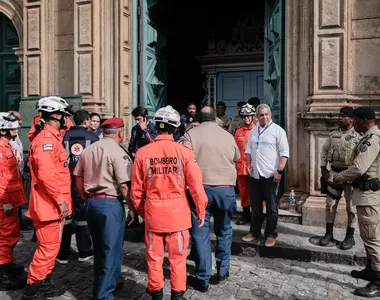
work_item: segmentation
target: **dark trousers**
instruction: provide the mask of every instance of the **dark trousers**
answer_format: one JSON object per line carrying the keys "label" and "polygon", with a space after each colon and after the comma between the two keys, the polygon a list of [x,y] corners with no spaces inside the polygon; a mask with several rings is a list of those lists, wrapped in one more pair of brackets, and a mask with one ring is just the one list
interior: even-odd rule
{"label": "dark trousers", "polygon": [[262,201],[265,200],[266,206],[267,221],[265,231],[265,238],[271,237],[276,238],[277,236],[278,208],[278,200],[279,202],[278,193],[279,183],[274,183],[273,176],[267,179],[260,176],[260,179],[250,178],[250,197],[252,210],[250,232],[255,236],[259,237],[261,234],[261,229],[264,219]]}
{"label": "dark trousers", "polygon": [[79,255],[81,256],[90,251],[92,247],[91,237],[86,218],[86,213],[85,202],[81,199],[74,182],[72,182],[71,191],[72,198],[73,202],[73,215],[66,218],[65,226],[64,227],[60,249],[58,256],[59,259],[67,259],[69,255],[70,247],[71,243],[71,239],[73,228],[73,220],[75,224],[75,233],[77,245],[79,251]]}
{"label": "dark trousers", "polygon": [[86,216],[92,239],[94,248],[94,277],[93,300],[113,300],[113,293],[116,287],[121,271],[123,245],[126,220],[124,206],[122,202],[117,199],[107,198],[88,198],[86,205]]}
{"label": "dark trousers", "polygon": [[215,250],[215,255],[217,267],[217,273],[221,276],[229,275],[232,238],[232,231],[231,220],[233,215],[236,211],[236,202],[234,188],[230,187],[204,186],[208,199],[208,204],[206,210],[205,224],[200,228],[198,227],[199,223],[196,212],[194,203],[191,203],[192,227],[190,231],[194,247],[196,251],[195,260],[196,268],[195,273],[196,277],[202,285],[207,286],[212,272],[212,259],[210,239],[210,220],[211,214],[214,218],[214,231],[217,238],[217,242]]}

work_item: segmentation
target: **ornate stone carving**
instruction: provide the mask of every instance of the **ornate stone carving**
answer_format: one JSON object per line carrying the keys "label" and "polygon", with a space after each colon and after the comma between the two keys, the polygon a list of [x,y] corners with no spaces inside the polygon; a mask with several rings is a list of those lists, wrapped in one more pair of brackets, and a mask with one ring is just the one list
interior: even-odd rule
{"label": "ornate stone carving", "polygon": [[262,52],[264,49],[264,39],[263,35],[264,29],[264,22],[262,18],[252,17],[245,17],[247,18],[238,21],[235,26],[232,30],[232,35],[224,39],[217,42],[216,48],[216,52],[219,54],[237,53],[254,52]]}

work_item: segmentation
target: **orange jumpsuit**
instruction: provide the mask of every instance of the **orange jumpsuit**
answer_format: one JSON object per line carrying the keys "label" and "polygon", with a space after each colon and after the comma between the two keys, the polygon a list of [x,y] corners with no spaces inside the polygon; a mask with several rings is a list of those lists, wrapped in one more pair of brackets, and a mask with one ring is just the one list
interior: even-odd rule
{"label": "orange jumpsuit", "polygon": [[69,208],[69,215],[72,211],[71,188],[71,179],[68,167],[68,157],[62,143],[62,136],[59,131],[45,123],[44,129],[35,137],[29,148],[29,161],[31,172],[31,190],[28,214],[33,220],[38,241],[38,245],[29,268],[28,280],[27,284],[31,284],[43,280],[54,268],[55,260],[60,248],[61,237],[64,224],[60,219],[60,212],[59,205],[65,201]]}
{"label": "orange jumpsuit", "polygon": [[[35,137],[35,133],[34,135],[35,129],[35,125],[39,124],[41,117],[42,116],[38,115],[34,117],[32,121],[31,127],[28,134],[28,138],[31,143]],[[67,122],[67,129],[65,130],[61,130],[60,132],[62,136],[62,139],[64,136],[66,131],[70,129],[74,125],[70,119],[68,117]]]}
{"label": "orange jumpsuit", "polygon": [[[18,207],[26,203],[27,203],[23,186],[22,178],[18,166],[18,161],[14,154],[13,150],[8,141],[0,137],[0,265],[7,264],[14,260],[13,249],[19,240],[20,234],[18,211]],[[13,214],[10,216],[6,216],[3,207],[3,203],[9,203],[13,205]]]}
{"label": "orange jumpsuit", "polygon": [[176,143],[171,135],[159,135],[154,142],[140,148],[135,157],[132,174],[131,199],[137,211],[145,220],[145,234],[146,254],[148,266],[148,288],[151,292],[160,290],[164,285],[164,276],[162,266],[164,258],[165,244],[167,247],[170,264],[171,280],[171,286],[173,291],[186,291],[186,260],[189,241],[189,234],[188,230],[191,226],[191,215],[189,202],[186,196],[186,186],[188,186],[196,207],[198,218],[205,218],[205,209],[208,201],[202,183],[202,172],[196,161],[193,151],[183,145]]}
{"label": "orange jumpsuit", "polygon": [[238,179],[238,183],[239,191],[241,199],[241,207],[250,207],[250,197],[248,189],[248,175],[246,169],[246,163],[245,152],[248,142],[250,134],[251,129],[256,125],[252,122],[250,126],[243,125],[237,129],[234,136],[235,140],[240,152],[240,157],[237,161],[236,164]]}

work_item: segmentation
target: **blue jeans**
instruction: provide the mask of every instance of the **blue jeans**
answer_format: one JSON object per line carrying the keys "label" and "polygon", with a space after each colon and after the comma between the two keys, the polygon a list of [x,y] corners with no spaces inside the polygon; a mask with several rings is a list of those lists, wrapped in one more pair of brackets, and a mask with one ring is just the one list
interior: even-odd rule
{"label": "blue jeans", "polygon": [[121,271],[123,245],[126,220],[124,206],[122,202],[117,199],[107,198],[88,198],[86,205],[87,220],[93,242],[94,254],[94,277],[93,300],[113,300],[113,293],[116,287]]}
{"label": "blue jeans", "polygon": [[218,275],[223,276],[229,275],[232,238],[232,231],[231,220],[233,215],[236,211],[236,202],[234,188],[232,187],[204,186],[208,200],[208,204],[206,210],[205,225],[199,229],[198,224],[197,216],[194,203],[191,203],[192,221],[192,227],[190,231],[192,239],[196,252],[195,262],[196,266],[195,275],[201,285],[207,286],[212,272],[212,259],[210,239],[210,220],[211,214],[214,218],[214,232],[217,237],[215,255]]}

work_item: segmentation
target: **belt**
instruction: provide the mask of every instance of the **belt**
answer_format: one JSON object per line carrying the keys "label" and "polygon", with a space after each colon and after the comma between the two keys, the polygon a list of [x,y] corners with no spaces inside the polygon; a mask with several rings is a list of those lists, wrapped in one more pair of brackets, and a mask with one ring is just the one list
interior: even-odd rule
{"label": "belt", "polygon": [[212,187],[226,187],[230,188],[231,187],[235,187],[232,185],[211,185],[203,184],[203,186]]}
{"label": "belt", "polygon": [[107,198],[116,199],[120,199],[121,196],[115,196],[104,194],[88,194],[87,196],[90,198]]}

